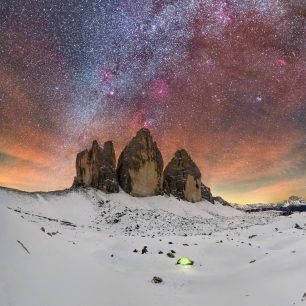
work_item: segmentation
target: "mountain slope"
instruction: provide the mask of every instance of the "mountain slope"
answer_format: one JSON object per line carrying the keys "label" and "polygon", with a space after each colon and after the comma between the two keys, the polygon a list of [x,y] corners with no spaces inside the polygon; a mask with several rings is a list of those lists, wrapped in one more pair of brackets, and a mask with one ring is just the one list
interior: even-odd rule
{"label": "mountain slope", "polygon": [[[306,288],[304,284],[305,266],[305,231],[306,213],[284,217],[275,212],[245,213],[232,208],[203,202],[192,204],[165,197],[133,198],[121,192],[115,195],[107,195],[92,189],[46,193],[29,194],[0,188],[0,305],[28,306],[54,305],[67,306],[74,305],[203,305],[203,301],[211,306],[234,305],[303,305],[301,300]],[[185,268],[175,264],[178,258],[184,254],[195,261],[195,266]],[[162,284],[152,284],[151,279],[156,275],[163,279]],[[172,250],[175,258],[169,258],[166,254]],[[143,247],[147,245],[147,253],[142,254]]]}

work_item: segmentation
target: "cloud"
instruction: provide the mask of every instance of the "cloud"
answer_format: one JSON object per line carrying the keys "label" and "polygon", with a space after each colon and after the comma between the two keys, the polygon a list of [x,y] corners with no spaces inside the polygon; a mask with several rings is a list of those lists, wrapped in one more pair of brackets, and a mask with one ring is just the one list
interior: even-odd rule
{"label": "cloud", "polygon": [[9,166],[15,163],[17,159],[16,157],[0,152],[0,165],[5,165]]}

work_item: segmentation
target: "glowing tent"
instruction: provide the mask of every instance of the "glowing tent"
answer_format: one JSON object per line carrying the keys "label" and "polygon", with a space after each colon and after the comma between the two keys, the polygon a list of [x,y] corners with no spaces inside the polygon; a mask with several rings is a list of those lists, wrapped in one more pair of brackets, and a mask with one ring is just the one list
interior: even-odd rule
{"label": "glowing tent", "polygon": [[190,260],[188,257],[184,256],[180,258],[177,262],[177,264],[185,266],[188,265],[193,265],[194,263],[194,261]]}

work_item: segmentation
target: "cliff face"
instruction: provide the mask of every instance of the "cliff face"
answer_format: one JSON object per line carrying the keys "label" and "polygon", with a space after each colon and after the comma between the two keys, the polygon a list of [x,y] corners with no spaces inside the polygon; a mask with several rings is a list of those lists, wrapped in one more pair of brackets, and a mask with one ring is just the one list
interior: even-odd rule
{"label": "cliff face", "polygon": [[202,197],[201,190],[201,174],[199,169],[187,152],[183,149],[177,151],[172,159],[167,166],[164,171],[164,178],[163,185],[164,189],[167,194],[172,194],[178,198],[192,202],[197,202],[201,201]]}
{"label": "cliff face", "polygon": [[113,143],[109,141],[104,144],[103,148],[100,147],[97,141],[94,141],[90,150],[85,150],[81,152],[77,155],[76,162],[76,171],[77,175],[74,180],[73,187],[80,187],[80,186],[97,188],[105,192],[110,193],[119,192],[119,186],[116,171],[116,160],[114,148]]}
{"label": "cliff face", "polygon": [[134,196],[148,196],[157,195],[162,193],[162,179],[163,161],[161,153],[153,139],[148,129],[141,129],[124,149],[119,158],[117,169],[119,184],[124,191]]}

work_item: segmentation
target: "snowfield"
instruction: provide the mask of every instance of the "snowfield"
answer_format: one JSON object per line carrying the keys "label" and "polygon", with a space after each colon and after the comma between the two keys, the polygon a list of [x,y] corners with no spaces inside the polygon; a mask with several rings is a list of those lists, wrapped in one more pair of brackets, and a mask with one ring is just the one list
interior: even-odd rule
{"label": "snowfield", "polygon": [[[155,305],[262,306],[277,306],[306,305],[306,243],[305,234],[306,213],[295,213],[289,216],[282,216],[280,212],[273,211],[249,213],[218,204],[214,205],[204,201],[196,204],[179,201],[172,197],[133,198],[123,193],[107,195],[92,189],[43,193],[27,193],[1,188],[0,193],[0,306],[110,306],[129,305],[134,306]],[[184,255],[195,261],[195,265],[186,267],[176,265],[177,260]],[[156,284],[151,281],[154,276],[162,277],[163,283]],[[168,253],[174,254],[174,258],[168,257]]]}

